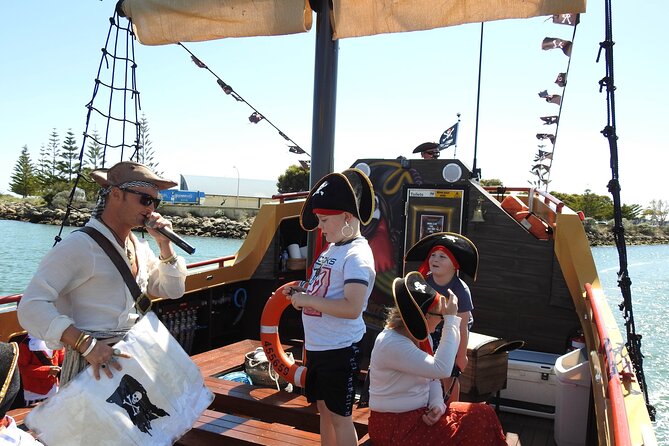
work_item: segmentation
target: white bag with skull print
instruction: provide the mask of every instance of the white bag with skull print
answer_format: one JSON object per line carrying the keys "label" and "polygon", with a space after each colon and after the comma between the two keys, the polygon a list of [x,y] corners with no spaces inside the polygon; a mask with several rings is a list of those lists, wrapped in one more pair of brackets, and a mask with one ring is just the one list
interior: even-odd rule
{"label": "white bag with skull print", "polygon": [[115,347],[131,355],[132,359],[118,358],[123,368],[122,372],[111,369],[114,376],[110,379],[103,375],[98,382],[94,379],[91,368],[87,368],[50,398],[32,410],[26,418],[26,424],[45,445],[73,446],[94,445],[171,445],[187,432],[213,400],[213,395],[205,386],[200,371],[153,312],[148,312]]}

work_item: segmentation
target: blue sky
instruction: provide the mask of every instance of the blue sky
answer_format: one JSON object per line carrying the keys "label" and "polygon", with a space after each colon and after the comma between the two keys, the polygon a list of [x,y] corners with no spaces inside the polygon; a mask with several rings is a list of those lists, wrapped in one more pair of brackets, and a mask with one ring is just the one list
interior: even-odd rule
{"label": "blue sky", "polygon": [[[340,40],[335,169],[345,169],[358,157],[412,157],[412,149],[421,142],[434,140],[462,114],[457,156],[471,166],[473,156],[480,25],[474,24],[438,30]],[[46,144],[53,127],[63,137],[70,127],[80,143],[86,116],[85,104],[89,101],[115,1],[76,1],[61,3],[26,0],[0,4],[4,24],[0,29],[2,104],[0,111],[0,191],[7,191],[11,172],[24,144],[36,160],[41,144]],[[175,45],[151,47],[135,44],[142,109],[150,123],[150,137],[162,171],[177,180],[180,174],[236,177],[237,169],[242,177],[273,179],[301,157],[288,152],[286,143],[268,123],[249,124],[250,108],[223,94],[210,74],[194,66],[185,50]],[[543,37],[571,38],[572,28],[553,24],[544,17],[485,24],[483,71],[477,160],[484,178],[499,178],[508,186],[527,186],[538,142],[535,133],[550,133],[554,126],[543,126],[538,117],[556,114],[559,108],[538,98],[537,92],[561,93],[554,81],[558,72],[566,71],[568,58],[558,50],[541,51]],[[664,105],[658,92],[664,87],[669,69],[661,33],[669,6],[664,0],[648,0],[641,3],[614,1],[615,79],[622,201],[645,205],[652,199],[667,199],[663,179],[669,156],[663,135]],[[233,39],[186,44],[208,66],[303,148],[310,152],[315,28],[308,33],[289,36]],[[598,92],[598,81],[606,74],[604,64],[595,62],[604,31],[602,1],[590,0],[576,33],[549,189],[580,194],[587,188],[604,195],[611,176],[607,143],[600,133],[606,123],[605,95]],[[453,156],[453,147],[441,156]]]}

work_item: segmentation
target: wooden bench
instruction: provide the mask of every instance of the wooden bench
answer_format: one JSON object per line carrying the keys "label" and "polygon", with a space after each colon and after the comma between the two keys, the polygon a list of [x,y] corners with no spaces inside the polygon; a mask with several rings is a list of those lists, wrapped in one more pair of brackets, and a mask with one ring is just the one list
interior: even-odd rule
{"label": "wooden bench", "polygon": [[204,352],[190,357],[200,369],[203,377],[218,376],[226,373],[243,369],[244,359],[244,355],[260,346],[260,341],[246,339],[233,344]]}
{"label": "wooden bench", "polygon": [[[215,395],[214,401],[210,407],[216,411],[254,417],[262,417],[263,421],[282,423],[313,432],[318,432],[320,419],[315,404],[308,403],[305,397],[297,393],[290,393],[266,387],[255,386],[214,378],[205,378],[205,384]],[[354,406],[353,421],[359,437],[364,436],[367,432],[367,425],[369,414],[369,408],[358,408]]]}
{"label": "wooden bench", "polygon": [[[309,404],[298,388],[292,393],[268,387],[255,386],[219,378],[229,372],[243,370],[245,354],[260,346],[260,340],[244,340],[233,344],[192,356],[193,361],[201,370],[206,385],[215,395],[214,401],[207,412],[198,421],[190,432],[186,434],[180,442],[184,446],[196,446],[216,443],[215,436],[225,444],[276,444],[272,434],[276,432],[287,436],[296,443],[281,443],[285,444],[309,444],[314,435],[320,445],[320,420],[315,404]],[[368,445],[367,424],[369,408],[354,408],[353,421],[360,440],[359,445]],[[244,429],[230,427],[233,421],[240,421]],[[293,348],[293,353],[296,358],[301,358],[301,350]],[[244,443],[252,437],[254,441]],[[292,348],[284,346],[287,351]],[[240,434],[239,429],[246,433]]]}
{"label": "wooden bench", "polygon": [[287,445],[296,445],[313,446],[320,445],[320,434],[300,430],[293,427],[277,423],[269,423],[251,418],[247,418],[211,410],[207,410],[194,425],[192,430],[182,437],[176,444],[180,446],[192,446],[222,444],[229,445],[250,445],[259,444],[272,446]]}

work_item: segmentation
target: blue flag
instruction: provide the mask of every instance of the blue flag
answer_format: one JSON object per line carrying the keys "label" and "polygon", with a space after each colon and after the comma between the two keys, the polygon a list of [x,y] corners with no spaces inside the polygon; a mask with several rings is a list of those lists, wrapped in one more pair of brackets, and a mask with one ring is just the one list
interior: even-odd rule
{"label": "blue flag", "polygon": [[439,142],[439,146],[440,144],[442,150],[456,144],[457,140],[458,123],[457,123],[445,130],[441,136]]}

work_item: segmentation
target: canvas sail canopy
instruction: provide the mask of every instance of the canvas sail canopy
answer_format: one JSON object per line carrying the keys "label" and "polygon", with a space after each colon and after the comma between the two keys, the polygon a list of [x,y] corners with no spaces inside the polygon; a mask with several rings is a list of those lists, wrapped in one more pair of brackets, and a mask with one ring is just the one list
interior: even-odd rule
{"label": "canvas sail canopy", "polygon": [[[132,19],[135,33],[139,41],[146,45],[152,45],[211,40],[229,37],[241,37],[291,34],[310,31],[313,20],[313,12],[307,0],[125,0],[121,6],[123,13]],[[424,30],[470,23],[568,13],[585,13],[586,0],[446,0],[438,4],[431,0],[333,0],[333,39],[381,34]]]}
{"label": "canvas sail canopy", "polygon": [[267,0],[263,1],[249,0],[124,0],[120,7],[124,15],[132,19],[134,32],[140,42],[146,45],[160,45],[181,42],[190,42],[214,40],[229,37],[263,36],[293,34],[308,31],[311,27],[313,14],[307,0]]}

